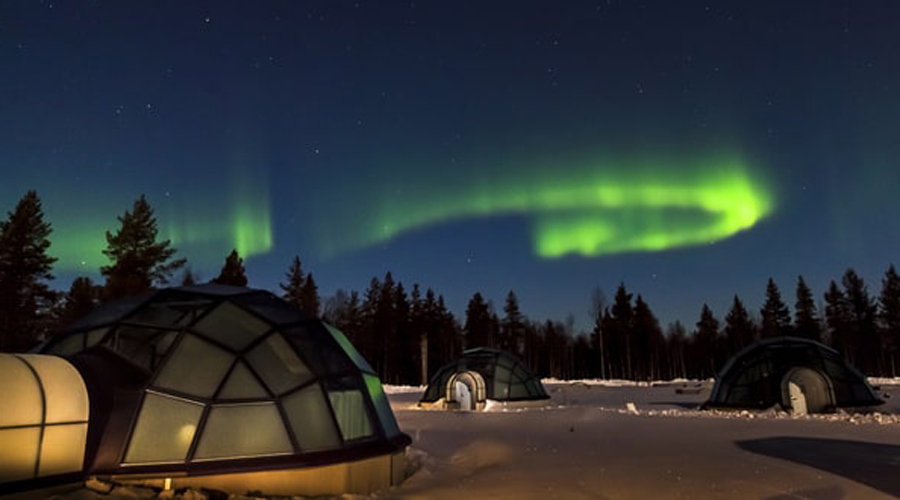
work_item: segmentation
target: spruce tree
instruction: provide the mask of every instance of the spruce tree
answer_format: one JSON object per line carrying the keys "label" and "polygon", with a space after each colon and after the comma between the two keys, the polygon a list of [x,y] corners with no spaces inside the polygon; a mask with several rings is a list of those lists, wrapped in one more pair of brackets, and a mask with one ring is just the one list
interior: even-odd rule
{"label": "spruce tree", "polygon": [[848,334],[850,338],[850,348],[855,363],[860,370],[869,375],[876,375],[879,371],[878,362],[880,355],[875,320],[876,307],[874,302],[870,297],[866,286],[862,278],[858,276],[853,269],[848,269],[845,273],[842,280],[846,300],[849,323],[848,328]]}
{"label": "spruce tree", "polygon": [[307,275],[303,283],[301,291],[302,295],[302,310],[313,316],[318,316],[320,307],[320,301],[318,293],[318,288],[313,277],[313,275],[310,271]]}
{"label": "spruce tree", "polygon": [[54,279],[51,273],[52,266],[56,259],[46,254],[50,244],[51,225],[45,221],[41,203],[36,191],[30,190],[23,196],[5,221],[0,221],[0,351],[19,351],[28,349],[46,333],[49,322],[49,311],[56,295],[48,288],[47,281]]}
{"label": "spruce tree", "polygon": [[300,310],[304,310],[304,298],[303,287],[305,282],[305,278],[302,269],[301,261],[298,256],[295,256],[286,274],[287,282],[278,284],[284,293],[282,297],[287,302],[293,305]]}
{"label": "spruce tree", "polygon": [[100,294],[100,289],[87,277],[78,277],[72,282],[68,291],[65,295],[64,302],[59,315],[57,322],[60,328],[65,328],[84,316],[93,310],[99,302]]}
{"label": "spruce tree", "polygon": [[846,357],[850,357],[850,339],[848,335],[848,328],[850,321],[848,307],[844,294],[833,279],[824,295],[826,324],[828,328],[828,341],[829,345],[842,353]]}
{"label": "spruce tree", "polygon": [[791,331],[791,316],[787,307],[783,302],[778,288],[771,277],[769,278],[766,289],[766,299],[761,311],[761,316],[760,333],[762,338],[790,335]]}
{"label": "spruce tree", "polygon": [[822,341],[820,322],[813,298],[812,292],[806,284],[802,276],[798,276],[798,281],[796,291],[794,334],[800,337],[810,339],[818,342]]}
{"label": "spruce tree", "polygon": [[622,378],[633,380],[634,376],[633,369],[633,309],[631,304],[632,294],[628,293],[623,282],[617,289],[611,309],[611,315],[613,322],[607,345],[610,347],[611,363],[614,367],[618,365],[618,372]]}
{"label": "spruce tree", "polygon": [[112,263],[101,268],[101,273],[106,280],[104,293],[108,299],[112,299],[137,294],[150,289],[155,285],[166,285],[172,273],[185,265],[186,259],[173,259],[176,249],[170,247],[171,243],[168,239],[157,243],[157,222],[153,211],[143,194],[135,201],[132,210],[117,218],[121,225],[115,234],[106,231],[107,248],[102,252]]}
{"label": "spruce tree", "polygon": [[735,295],[732,306],[725,319],[725,336],[727,343],[728,354],[732,355],[739,351],[754,341],[754,326],[744,305],[737,295]]}
{"label": "spruce tree", "polygon": [[652,380],[659,377],[659,371],[663,341],[661,329],[658,320],[640,294],[636,297],[633,320],[633,335],[635,370],[634,377],[638,380]]}
{"label": "spruce tree", "polygon": [[696,323],[697,329],[694,336],[695,351],[697,358],[695,361],[700,376],[705,378],[715,376],[719,367],[716,358],[717,345],[719,341],[719,323],[712,312],[708,305],[704,303],[702,308],[700,320]]}
{"label": "spruce tree", "polygon": [[217,284],[242,287],[247,285],[247,280],[243,260],[239,255],[235,248],[227,257],[219,275],[211,281]]}
{"label": "spruce tree", "polygon": [[501,348],[505,349],[511,352],[521,355],[524,347],[523,342],[524,319],[520,311],[518,301],[516,296],[511,289],[507,295],[504,307],[504,317],[501,324],[502,338]]}
{"label": "spruce tree", "polygon": [[882,282],[882,289],[878,300],[879,306],[878,317],[881,329],[882,344],[886,347],[886,367],[889,371],[890,375],[896,377],[900,368],[900,330],[900,276],[892,264],[886,272]]}
{"label": "spruce tree", "polygon": [[491,341],[490,337],[491,333],[491,319],[487,304],[480,293],[476,292],[470,300],[467,306],[466,313],[466,319],[464,328],[465,336],[465,348],[469,349],[477,347],[485,347],[490,346]]}

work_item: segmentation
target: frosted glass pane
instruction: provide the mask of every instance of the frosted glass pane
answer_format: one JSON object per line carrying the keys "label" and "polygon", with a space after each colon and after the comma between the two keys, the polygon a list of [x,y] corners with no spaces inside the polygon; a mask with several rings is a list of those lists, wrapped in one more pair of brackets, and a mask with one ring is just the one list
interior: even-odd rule
{"label": "frosted glass pane", "polygon": [[374,373],[374,370],[341,331],[325,323],[326,328],[338,344],[347,354],[360,370],[365,371],[370,373]]}
{"label": "frosted glass pane", "polygon": [[387,437],[392,437],[401,433],[398,426],[386,395],[383,390],[382,384],[377,377],[367,374],[363,374],[367,389],[376,409],[377,414]]}
{"label": "frosted glass pane", "polygon": [[49,352],[61,356],[66,356],[81,352],[84,348],[84,334],[72,334],[63,338],[50,347]]}
{"label": "frosted glass pane", "polygon": [[493,398],[498,400],[509,399],[509,383],[506,381],[495,380],[493,384]]}
{"label": "frosted glass pane", "polygon": [[268,324],[226,300],[198,322],[192,329],[219,341],[238,351],[243,349],[251,342],[270,329]]}
{"label": "frosted glass pane", "polygon": [[183,325],[183,320],[186,315],[185,312],[172,308],[166,303],[155,302],[146,305],[123,320],[130,323],[136,323],[156,326],[161,327],[178,327]]}
{"label": "frosted glass pane", "polygon": [[204,427],[194,459],[236,458],[265,455],[292,454],[293,450],[289,437],[277,408],[274,403],[214,406]]}
{"label": "frosted glass pane", "polygon": [[156,368],[170,346],[176,334],[175,331],[127,325],[120,325],[115,331],[104,340],[104,344],[132,362],[149,370]]}
{"label": "frosted glass pane", "polygon": [[92,330],[87,333],[86,346],[90,347],[98,343],[102,340],[104,335],[108,332],[108,328],[100,328]]}
{"label": "frosted glass pane", "polygon": [[0,354],[0,427],[18,425],[40,424],[42,417],[40,386],[28,366],[14,355],[6,354]]}
{"label": "frosted glass pane", "polygon": [[353,372],[354,366],[348,356],[327,331],[319,325],[313,325],[308,327],[296,327],[283,330],[284,337],[295,346],[300,353],[310,353],[305,358],[314,372],[319,375]]}
{"label": "frosted glass pane", "polygon": [[262,386],[242,362],[238,362],[221,391],[217,397],[221,399],[256,398],[265,398],[270,396]]}
{"label": "frosted glass pane", "polygon": [[366,437],[371,436],[372,432],[362,393],[358,390],[345,390],[333,391],[329,390],[329,398],[341,431],[343,437],[345,441],[349,441]]}
{"label": "frosted glass pane", "polygon": [[125,457],[125,463],[181,462],[185,460],[187,452],[192,441],[203,409],[203,405],[147,392]]}
{"label": "frosted glass pane", "polygon": [[81,424],[49,426],[45,428],[41,450],[41,455],[39,476],[44,476],[74,472],[78,472],[82,470],[85,451],[87,424]]}
{"label": "frosted glass pane", "polygon": [[511,385],[510,390],[510,398],[516,399],[517,398],[524,398],[530,396],[524,384],[517,383]]}
{"label": "frosted glass pane", "polygon": [[293,349],[280,334],[275,333],[249,352],[246,357],[250,364],[274,393],[281,394],[309,380],[314,376],[298,356]]}
{"label": "frosted glass pane", "polygon": [[35,472],[39,434],[39,428],[21,428],[19,429],[0,429],[0,441],[3,451],[0,455],[0,483],[17,480],[33,478]]}
{"label": "frosted glass pane", "polygon": [[46,405],[46,422],[51,423],[84,421],[88,419],[89,405],[87,390],[78,371],[72,365],[62,358],[54,356],[34,355],[22,355],[23,359],[33,367],[40,377],[44,390]]}
{"label": "frosted glass pane", "polygon": [[341,447],[341,440],[336,428],[322,390],[318,384],[314,384],[290,395],[283,400],[283,406],[302,452],[316,451]]}
{"label": "frosted glass pane", "polygon": [[204,397],[211,397],[223,379],[235,357],[230,353],[193,335],[185,335],[173,354],[166,362],[154,383],[157,387],[173,389],[188,394]]}

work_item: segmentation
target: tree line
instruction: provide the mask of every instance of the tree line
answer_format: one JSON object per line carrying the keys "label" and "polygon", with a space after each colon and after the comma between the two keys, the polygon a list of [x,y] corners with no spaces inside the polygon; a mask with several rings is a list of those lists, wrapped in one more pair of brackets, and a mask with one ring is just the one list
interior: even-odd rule
{"label": "tree line", "polygon": [[[504,349],[522,356],[539,376],[560,378],[621,378],[635,380],[713,377],[737,351],[760,339],[791,335],[822,342],[833,347],[867,374],[896,376],[900,357],[900,278],[892,264],[883,275],[880,293],[874,297],[854,270],[848,269],[839,282],[831,281],[820,306],[801,275],[797,278],[793,315],[774,280],[768,279],[765,301],[757,315],[748,310],[736,294],[722,322],[705,303],[695,324],[689,327],[675,321],[663,329],[645,299],[620,283],[610,303],[599,288],[591,296],[592,331],[575,333],[574,319],[534,321],[521,312],[515,292],[509,290],[500,312],[479,292],[470,298],[462,322],[447,309],[443,295],[414,283],[409,290],[388,272],[383,278],[372,278],[365,292],[340,290],[323,301],[311,272],[304,272],[299,256],[294,257],[279,288],[281,296],[300,310],[321,317],[344,332],[387,384],[421,384],[442,365],[456,359],[464,348],[483,346]],[[76,278],[67,292],[50,290],[54,258],[49,256],[51,226],[44,219],[39,196],[30,190],[0,224],[0,351],[24,350],[93,309],[101,302],[129,296],[176,281],[188,286],[199,280],[167,240],[159,241],[154,212],[143,195],[118,219],[120,226],[115,232],[106,232],[107,247],[103,252],[110,262],[99,270],[105,284],[94,284],[89,277]],[[248,282],[241,255],[233,249],[212,282],[245,287]],[[172,278],[180,270],[180,281]]]}

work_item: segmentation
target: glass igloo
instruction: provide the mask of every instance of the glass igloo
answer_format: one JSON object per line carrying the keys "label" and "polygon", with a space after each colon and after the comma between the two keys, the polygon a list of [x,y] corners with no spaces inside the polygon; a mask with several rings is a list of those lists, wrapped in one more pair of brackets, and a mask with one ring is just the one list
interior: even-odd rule
{"label": "glass igloo", "polygon": [[[400,431],[379,380],[374,371],[340,331],[302,313],[267,291],[210,284],[158,290],[147,295],[102,306],[41,348],[40,352],[64,357],[76,367],[86,382],[91,402],[91,416],[85,463],[85,474],[172,476],[217,476],[254,471],[304,468],[352,462],[375,457],[395,457],[387,462],[388,485],[397,481],[402,465],[396,462],[411,439]],[[349,487],[339,490],[270,491],[274,494],[308,494],[358,492],[360,488]]]}
{"label": "glass igloo", "polygon": [[533,374],[522,359],[506,351],[490,348],[475,348],[464,351],[459,359],[440,368],[431,378],[419,405],[426,408],[472,410],[483,410],[491,400],[509,406],[543,405],[549,397],[546,393],[539,378]]}

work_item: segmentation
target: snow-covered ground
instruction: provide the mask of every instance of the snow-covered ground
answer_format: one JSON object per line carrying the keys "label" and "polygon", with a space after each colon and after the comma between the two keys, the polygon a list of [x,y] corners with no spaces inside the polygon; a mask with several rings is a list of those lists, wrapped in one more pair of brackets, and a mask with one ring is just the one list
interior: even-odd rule
{"label": "snow-covered ground", "polygon": [[[589,381],[545,382],[545,387],[552,398],[544,408],[512,409],[495,406],[494,411],[478,413],[421,410],[416,405],[424,387],[385,387],[401,428],[415,440],[408,453],[410,477],[404,484],[369,497],[345,495],[343,500],[380,499],[658,499],[873,500],[900,497],[900,386],[875,380],[881,394],[893,394],[886,404],[866,412],[796,418],[774,410],[755,412],[700,411],[696,408],[708,397],[711,382],[677,381],[649,384]],[[106,496],[84,490],[59,497],[63,500],[150,498],[123,487]],[[198,492],[188,492],[188,498],[207,498]]]}
{"label": "snow-covered ground", "polygon": [[[708,412],[695,409],[708,397],[709,384],[683,381],[645,386],[577,381],[544,384],[552,398],[547,408],[477,413],[427,411],[416,408],[419,391],[393,392],[390,397],[401,427],[415,439],[410,455],[420,467],[402,486],[381,494],[380,498],[441,499],[476,498],[644,499],[809,499],[832,500],[900,498],[900,388],[882,386],[880,391],[898,394],[873,412],[794,418],[781,412]],[[675,391],[679,388],[697,388],[701,391]],[[626,409],[630,401],[636,411]]]}

